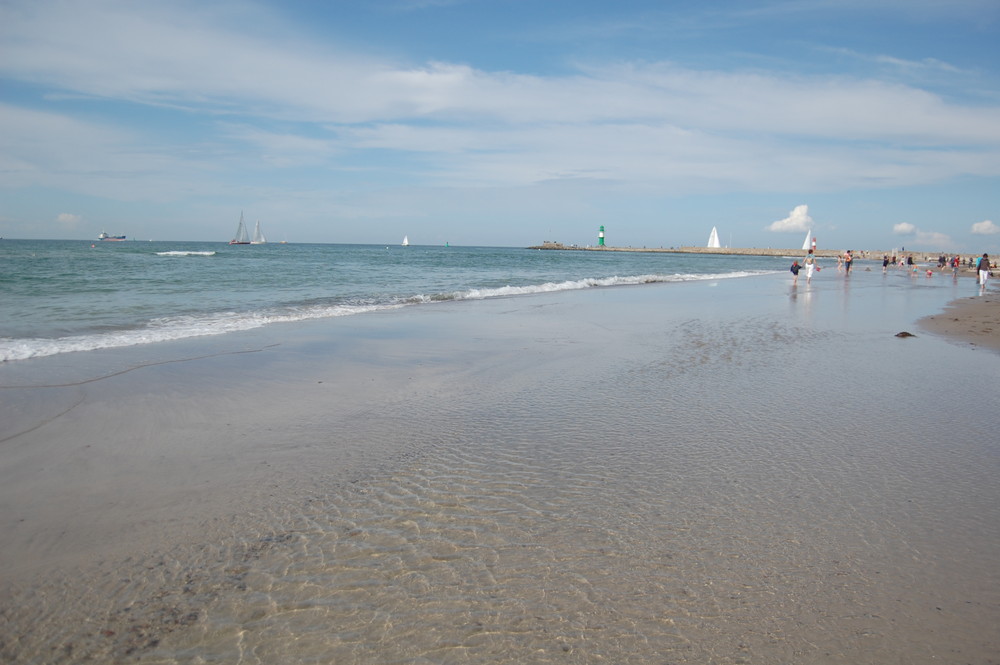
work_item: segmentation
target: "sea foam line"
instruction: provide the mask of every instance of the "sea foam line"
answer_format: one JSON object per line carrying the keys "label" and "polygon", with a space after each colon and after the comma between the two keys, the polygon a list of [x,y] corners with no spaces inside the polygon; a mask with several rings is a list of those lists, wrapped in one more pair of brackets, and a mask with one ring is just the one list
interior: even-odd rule
{"label": "sea foam line", "polygon": [[272,324],[340,317],[399,308],[409,305],[458,300],[476,300],[605,287],[739,278],[769,273],[773,271],[742,271],[728,273],[619,276],[564,281],[531,285],[476,288],[461,291],[428,295],[420,294],[388,302],[368,304],[325,304],[284,308],[268,311],[230,312],[155,319],[140,327],[100,333],[52,338],[0,339],[0,362],[41,357],[65,353],[117,348],[252,330]]}
{"label": "sea foam line", "polygon": [[142,327],[88,335],[79,335],[56,338],[38,338],[22,339],[0,338],[0,362],[49,356],[64,353],[108,349],[180,340],[197,337],[219,335],[256,329],[272,324],[351,315],[380,310],[402,307],[402,304],[352,306],[344,305],[306,308],[281,312],[227,312],[211,315],[176,317],[166,317],[154,320]]}
{"label": "sea foam line", "polygon": [[663,275],[653,274],[630,276],[614,276],[602,278],[589,278],[532,285],[478,288],[446,294],[422,295],[413,296],[407,302],[420,303],[447,300],[466,300],[536,294],[592,288],[678,282],[703,281],[738,278],[772,273],[774,271],[741,271],[737,272],[710,274],[681,274]]}

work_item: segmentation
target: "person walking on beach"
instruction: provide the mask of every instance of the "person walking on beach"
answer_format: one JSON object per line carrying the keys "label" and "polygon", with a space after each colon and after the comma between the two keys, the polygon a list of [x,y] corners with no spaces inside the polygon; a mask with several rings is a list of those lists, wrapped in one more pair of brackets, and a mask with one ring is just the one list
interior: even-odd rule
{"label": "person walking on beach", "polygon": [[845,277],[850,275],[853,259],[852,250],[847,250],[843,258]]}
{"label": "person walking on beach", "polygon": [[797,281],[798,277],[801,267],[796,259],[791,266],[790,269],[793,275],[793,285],[797,285]]}
{"label": "person walking on beach", "polygon": [[986,252],[979,260],[978,266],[979,282],[981,289],[985,289],[990,275],[990,263],[988,254]]}
{"label": "person walking on beach", "polygon": [[809,249],[808,253],[803,262],[806,269],[806,277],[807,283],[810,283],[814,270],[818,269],[815,255],[813,249]]}

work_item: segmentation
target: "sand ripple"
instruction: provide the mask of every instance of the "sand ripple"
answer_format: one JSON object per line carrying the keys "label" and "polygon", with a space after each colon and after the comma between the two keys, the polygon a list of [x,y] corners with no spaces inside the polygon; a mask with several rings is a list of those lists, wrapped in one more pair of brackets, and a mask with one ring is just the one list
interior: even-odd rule
{"label": "sand ripple", "polygon": [[[835,334],[778,329],[769,321],[751,322],[739,335],[694,321],[684,321],[615,370],[599,364],[505,389],[484,384],[477,398],[451,404],[422,419],[418,408],[373,428],[368,437],[410,437],[408,451],[348,480],[317,472],[261,510],[206,529],[204,543],[57,574],[34,586],[6,585],[0,657],[7,662],[275,663],[282,662],[363,663],[571,662],[576,663],[785,663],[986,662],[1000,647],[991,625],[1000,613],[995,552],[1000,539],[994,453],[969,440],[934,446],[952,425],[936,408],[933,394],[912,394],[902,421],[914,429],[880,435],[879,386],[841,384],[786,376],[780,359],[839,342]],[[962,405],[952,406],[950,417],[963,422]]]}

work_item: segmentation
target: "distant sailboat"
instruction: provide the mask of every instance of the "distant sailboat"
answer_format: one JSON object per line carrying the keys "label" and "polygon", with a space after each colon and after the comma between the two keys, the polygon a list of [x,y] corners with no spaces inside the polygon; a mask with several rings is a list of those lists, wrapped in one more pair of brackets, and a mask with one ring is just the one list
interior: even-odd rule
{"label": "distant sailboat", "polygon": [[716,226],[715,228],[713,226],[707,246],[709,248],[721,248],[721,246]]}
{"label": "distant sailboat", "polygon": [[404,246],[408,246],[409,244],[408,236],[404,235],[403,241],[402,241],[401,245]]}
{"label": "distant sailboat", "polygon": [[811,229],[807,233],[805,240],[801,249],[806,251],[811,249]]}
{"label": "distant sailboat", "polygon": [[250,244],[248,233],[243,218],[243,213],[241,210],[241,216],[235,237],[228,243],[231,245],[241,245]]}
{"label": "distant sailboat", "polygon": [[257,219],[254,232],[253,239],[250,244],[265,244],[267,241],[261,230],[260,221]]}

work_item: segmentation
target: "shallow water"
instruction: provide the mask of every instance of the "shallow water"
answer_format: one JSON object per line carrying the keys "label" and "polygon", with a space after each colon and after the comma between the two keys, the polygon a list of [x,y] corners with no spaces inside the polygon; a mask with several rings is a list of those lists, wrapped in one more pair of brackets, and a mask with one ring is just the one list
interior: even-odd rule
{"label": "shallow water", "polygon": [[220,243],[160,242],[106,242],[5,240],[0,245],[0,362],[101,349],[114,349],[199,337],[222,335],[292,322],[343,317],[449,300],[477,299],[625,284],[695,280],[719,274],[733,276],[787,270],[788,260],[774,257],[619,252],[533,251],[521,248],[271,244],[235,247]]}
{"label": "shallow water", "polygon": [[[241,511],[198,523],[200,536],[6,582],[0,655],[11,662],[306,663],[614,662],[619,663],[989,663],[1000,650],[1000,573],[995,564],[1000,547],[1000,447],[988,436],[1000,423],[977,387],[1000,367],[997,357],[922,335],[905,341],[892,336],[944,297],[904,278],[859,275],[848,287],[832,279],[804,290],[772,275],[736,283],[665,285],[441,306],[398,318],[352,323],[332,347],[315,325],[261,356],[253,375],[262,407],[255,444],[266,445],[275,475]],[[313,401],[326,370],[356,379],[343,357],[362,362],[370,379],[383,367],[402,367],[416,382],[345,401],[324,401],[306,423],[294,406],[304,395],[283,383],[310,362]],[[197,386],[190,375],[213,371],[235,378],[231,357],[199,369],[165,366],[151,379],[132,372],[102,384],[104,398],[146,387],[172,409],[175,388]],[[261,378],[276,375],[274,391]]]}

